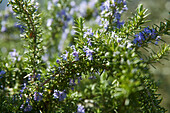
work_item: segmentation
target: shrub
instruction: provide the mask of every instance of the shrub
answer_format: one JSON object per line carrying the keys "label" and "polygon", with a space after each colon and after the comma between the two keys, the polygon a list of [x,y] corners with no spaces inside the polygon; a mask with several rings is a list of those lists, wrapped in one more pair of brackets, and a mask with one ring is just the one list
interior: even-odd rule
{"label": "shrub", "polygon": [[[144,27],[144,23],[147,22],[146,17],[148,16],[147,9],[143,8],[143,5],[139,5],[134,16],[124,21],[121,20],[122,13],[128,9],[125,0],[106,0],[102,2],[91,1],[87,3],[86,1],[82,2],[88,4],[92,5],[84,11],[80,9],[78,11],[75,2],[67,0],[57,0],[49,1],[46,6],[48,14],[41,13],[38,3],[33,0],[10,0],[8,5],[12,7],[11,13],[16,15],[10,18],[16,17],[19,20],[17,25],[11,28],[18,27],[21,31],[21,39],[23,50],[18,53],[14,48],[13,52],[10,52],[8,57],[1,58],[0,73],[0,83],[1,87],[0,92],[1,98],[0,111],[5,112],[61,112],[68,113],[73,112],[82,113],[86,112],[127,113],[157,113],[167,111],[162,107],[160,106],[161,100],[156,92],[158,87],[156,82],[152,79],[152,75],[149,70],[149,65],[154,65],[155,62],[159,62],[168,55],[170,48],[160,37],[165,34],[169,36],[169,20],[160,23],[160,26],[155,25],[152,27]],[[94,17],[98,17],[100,20],[98,24],[94,24],[94,27],[86,27],[85,20],[94,22]],[[148,45],[160,46],[160,51],[153,51]],[[5,25],[1,25],[1,32],[7,33],[8,29]],[[59,42],[61,36],[63,41],[68,37],[68,42]],[[149,52],[148,55],[143,54],[142,49],[144,49]],[[157,41],[161,41],[165,43],[159,45]],[[63,43],[71,46],[62,47]],[[94,9],[94,5],[101,7]],[[95,11],[97,12],[93,18],[94,11]],[[66,50],[61,54],[63,48]],[[86,10],[91,12],[86,14]]]}

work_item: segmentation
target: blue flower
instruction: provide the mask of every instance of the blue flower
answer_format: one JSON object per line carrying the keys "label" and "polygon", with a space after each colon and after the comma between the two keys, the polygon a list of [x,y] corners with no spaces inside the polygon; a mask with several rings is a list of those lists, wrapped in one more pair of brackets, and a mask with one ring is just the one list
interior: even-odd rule
{"label": "blue flower", "polygon": [[97,79],[96,76],[91,76],[87,79]]}
{"label": "blue flower", "polygon": [[22,89],[20,91],[22,94],[24,91],[27,87],[26,88],[26,83],[24,83],[24,87],[22,87]]}
{"label": "blue flower", "polygon": [[96,3],[97,3],[97,0],[91,0],[88,2],[88,5],[90,8],[94,8]]}
{"label": "blue flower", "polygon": [[158,41],[155,41],[155,44],[158,45]]}
{"label": "blue flower", "polygon": [[22,25],[17,23],[18,22],[14,23],[14,27],[19,28],[21,33],[25,32],[24,31],[25,26]]}
{"label": "blue flower", "polygon": [[[152,29],[152,30],[148,28],[150,27],[145,27],[147,28],[144,28],[144,30],[140,32],[141,33],[135,35],[136,38],[133,40],[133,43],[138,45],[140,47],[142,43],[144,43],[146,39],[151,38],[151,39],[155,39],[157,35],[156,31],[154,30],[156,29]],[[156,44],[158,44],[157,40],[158,41],[160,41],[156,39],[155,45]]]}
{"label": "blue flower", "polygon": [[30,103],[30,99],[28,98],[26,98],[26,102],[25,103],[29,104]]}
{"label": "blue flower", "polygon": [[48,3],[47,9],[50,10],[51,10],[52,4],[51,0],[50,2],[49,0]]}
{"label": "blue flower", "polygon": [[120,29],[122,25],[123,26],[124,25],[124,21],[120,22],[121,21],[117,20],[117,28]]}
{"label": "blue flower", "polygon": [[141,32],[146,35],[146,37],[147,39],[150,35],[152,39],[155,39],[156,35],[155,29],[151,29],[153,30],[149,29],[149,26],[145,28],[144,31]]}
{"label": "blue flower", "polygon": [[67,61],[68,54],[67,50],[65,55],[64,53],[62,56],[63,60],[66,60]]}
{"label": "blue flower", "polygon": [[59,58],[58,60],[57,58],[56,63],[58,63],[59,65],[60,62]]}
{"label": "blue flower", "polygon": [[78,79],[78,82],[79,84],[82,79],[82,77],[80,76],[76,79]]}
{"label": "blue flower", "polygon": [[85,111],[84,106],[80,105],[78,105],[77,112],[78,113],[85,113]]}
{"label": "blue flower", "polygon": [[132,41],[136,44],[142,44],[142,43],[145,39],[145,37],[141,31],[139,34],[135,35],[136,38]]}
{"label": "blue flower", "polygon": [[1,27],[1,32],[4,32],[8,29],[4,26]]}
{"label": "blue flower", "polygon": [[160,38],[161,40],[161,37],[159,36],[157,36],[155,43],[157,45]]}
{"label": "blue flower", "polygon": [[92,46],[91,39],[92,38],[86,38],[88,39],[87,44],[88,42],[88,45]]}
{"label": "blue flower", "polygon": [[69,29],[65,29],[63,33],[62,32],[62,37],[59,43],[58,48],[61,52],[62,51],[65,40],[66,40],[69,33]]}
{"label": "blue flower", "polygon": [[146,34],[150,35],[151,33],[151,29],[150,31],[149,27],[144,28],[144,31],[142,31]]}
{"label": "blue flower", "polygon": [[92,54],[94,51],[90,49],[85,46],[84,51],[85,53],[86,51],[86,58],[87,56],[89,60],[93,60],[93,58]]}
{"label": "blue flower", "polygon": [[61,9],[61,13],[60,11],[61,16],[66,16],[66,10],[64,9],[62,11]]}
{"label": "blue flower", "polygon": [[152,29],[151,36],[152,39],[155,39],[157,35],[156,31],[154,30],[156,29]]}
{"label": "blue flower", "polygon": [[1,32],[5,32],[7,30],[6,27],[6,21],[4,20],[2,21],[1,22],[1,26],[2,24],[1,31]]}
{"label": "blue flower", "polygon": [[43,94],[38,92],[34,92],[34,96],[33,94],[34,98],[34,100],[37,101],[41,101],[42,100],[42,96]]}
{"label": "blue flower", "polygon": [[[110,9],[110,1],[108,0],[104,2],[101,8],[102,12],[104,9],[105,11],[109,11]],[[114,5],[113,3],[112,5]]]}
{"label": "blue flower", "polygon": [[121,14],[119,13],[115,13],[114,15],[116,20],[120,20],[121,16]]}
{"label": "blue flower", "polygon": [[87,2],[88,1],[81,1],[81,3],[80,3],[78,8],[77,6],[77,12],[78,10],[80,14],[78,15],[82,16],[85,16],[87,11],[87,5],[88,7]]}
{"label": "blue flower", "polygon": [[70,4],[72,7],[76,6],[76,5],[75,1],[71,1]]}
{"label": "blue flower", "polygon": [[[116,27],[120,29],[121,27],[124,23],[124,21],[120,22],[121,16],[122,13],[127,10],[126,1],[124,0],[106,0],[103,4],[101,8],[102,12],[101,13],[103,20],[101,20],[104,28],[106,29],[111,28],[115,28]],[[110,21],[108,18],[108,16],[113,18],[112,22],[110,27],[107,27],[110,25],[108,24]],[[121,5],[121,7],[118,6]]]}
{"label": "blue flower", "polygon": [[10,55],[12,60],[13,60],[14,63],[17,59],[18,62],[21,58],[17,52],[16,53],[16,49],[13,49],[13,52],[9,52],[9,56]]}
{"label": "blue flower", "polygon": [[2,89],[3,87],[3,85],[0,86]]}
{"label": "blue flower", "polygon": [[79,59],[79,54],[78,56],[79,52],[78,52],[75,50],[74,49],[73,53],[72,53],[75,58],[76,61],[80,60]]}
{"label": "blue flower", "polygon": [[57,4],[59,0],[52,0],[54,4]]}
{"label": "blue flower", "polygon": [[20,109],[23,109],[24,108],[24,104],[23,103],[20,107]]}
{"label": "blue flower", "polygon": [[66,94],[65,91],[61,91],[55,90],[54,91],[53,95],[55,99],[58,98],[60,100],[58,101],[62,101],[66,98]]}
{"label": "blue flower", "polygon": [[27,112],[32,110],[32,106],[29,104],[25,107],[24,112]]}
{"label": "blue flower", "polygon": [[89,36],[93,36],[93,33],[91,28],[86,30],[88,31],[86,32],[84,32],[84,37]]}
{"label": "blue flower", "polygon": [[5,71],[1,70],[0,73],[0,75],[2,75],[6,73]]}
{"label": "blue flower", "polygon": [[18,52],[17,54],[16,49],[13,49],[13,52],[9,52],[9,55],[12,57],[17,57],[18,56]]}
{"label": "blue flower", "polygon": [[36,79],[37,77],[39,81],[41,77],[41,75],[40,74],[37,74]]}
{"label": "blue flower", "polygon": [[51,19],[47,19],[47,27],[50,27],[53,21],[53,18],[49,18]]}
{"label": "blue flower", "polygon": [[75,57],[76,62],[78,59],[79,61],[79,52],[77,51],[76,50],[74,45],[70,47],[73,49],[72,55]]}
{"label": "blue flower", "polygon": [[30,104],[30,99],[28,98],[26,98],[26,103],[25,101],[26,105],[28,106],[25,106],[25,104],[22,104],[20,107],[20,109],[24,109],[24,112],[27,112],[32,110],[32,106]]}
{"label": "blue flower", "polygon": [[76,79],[70,79],[69,85],[71,86],[75,86],[76,85],[75,80]]}
{"label": "blue flower", "polygon": [[122,38],[117,38],[117,42],[120,43],[122,40]]}
{"label": "blue flower", "polygon": [[133,44],[129,42],[127,44],[127,48],[132,50],[131,46],[133,46]]}

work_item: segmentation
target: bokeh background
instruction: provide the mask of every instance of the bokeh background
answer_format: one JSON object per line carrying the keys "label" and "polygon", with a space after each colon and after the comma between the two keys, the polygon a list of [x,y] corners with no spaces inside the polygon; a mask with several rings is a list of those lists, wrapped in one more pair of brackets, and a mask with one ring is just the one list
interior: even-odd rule
{"label": "bokeh background", "polygon": [[[123,15],[123,19],[125,20],[129,17],[132,16],[131,12],[135,12],[136,7],[137,9],[138,4],[143,4],[145,8],[149,9],[148,10],[148,13],[151,13],[148,18],[150,20],[152,20],[144,25],[149,26],[151,27],[154,23],[155,24],[159,25],[161,21],[165,21],[165,19],[170,19],[170,0],[128,0],[128,5],[127,3],[129,10]],[[162,64],[156,63],[154,69],[151,65],[151,72],[153,73],[154,77],[155,80],[158,81],[159,85],[158,93],[159,93],[163,94],[161,96],[163,99],[161,105],[165,107],[168,111],[167,113],[170,113],[170,61],[164,60],[161,61]],[[19,36],[20,32],[19,30],[13,31],[8,30],[10,31],[7,32],[13,32],[14,34],[12,35],[9,33],[4,34],[0,32],[0,58],[7,56],[10,51],[15,48],[15,49],[19,49],[21,48],[21,44]],[[2,4],[0,4],[0,11],[5,10],[8,0],[3,0]],[[165,36],[167,35],[163,36],[162,35],[162,39],[166,41],[166,42],[170,44],[170,36]],[[43,4],[48,0],[39,0],[43,6]],[[78,3],[84,0],[74,0]],[[159,49],[157,47],[153,47],[153,51],[155,48],[155,50]],[[9,27],[14,25],[8,25],[8,27]],[[0,24],[3,24],[2,20]],[[170,55],[168,57],[170,60]],[[0,16],[1,18],[1,14],[0,12]]]}

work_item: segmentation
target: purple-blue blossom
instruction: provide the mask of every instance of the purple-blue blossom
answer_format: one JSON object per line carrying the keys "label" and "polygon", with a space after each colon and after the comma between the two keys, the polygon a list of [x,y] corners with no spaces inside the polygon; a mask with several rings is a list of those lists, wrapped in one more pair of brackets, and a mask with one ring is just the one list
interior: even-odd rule
{"label": "purple-blue blossom", "polygon": [[1,27],[1,32],[4,32],[8,29],[4,26]]}
{"label": "purple-blue blossom", "polygon": [[58,63],[59,65],[60,62],[59,58],[58,60],[57,58],[56,63]]}
{"label": "purple-blue blossom", "polygon": [[132,50],[132,48],[130,48],[134,45],[132,43],[128,42],[127,44],[127,48]]}
{"label": "purple-blue blossom", "polygon": [[13,52],[9,52],[9,55],[12,57],[17,57],[18,56],[18,52],[17,54],[16,49],[13,49]]}
{"label": "purple-blue blossom", "polygon": [[1,28],[1,32],[5,32],[7,30],[6,25],[6,21],[4,20],[2,21],[1,22],[2,27]]}
{"label": "purple-blue blossom", "polygon": [[147,39],[150,35],[152,39],[155,39],[156,37],[156,33],[155,29],[150,29],[149,26],[145,28],[144,29],[142,32],[144,36],[145,34],[145,36]]}
{"label": "purple-blue blossom", "polygon": [[24,108],[24,104],[23,103],[20,107],[20,109],[23,109]]}
{"label": "purple-blue blossom", "polygon": [[116,20],[120,20],[121,18],[121,14],[117,12],[117,13],[114,14]]}
{"label": "purple-blue blossom", "polygon": [[59,0],[53,0],[51,1],[55,4],[57,4]]}
{"label": "purple-blue blossom", "polygon": [[87,79],[97,79],[96,76],[91,76]]}
{"label": "purple-blue blossom", "polygon": [[48,4],[47,9],[50,10],[51,10],[52,6],[52,2],[50,1],[48,1]]}
{"label": "purple-blue blossom", "polygon": [[79,52],[76,50],[74,44],[72,47],[73,51],[72,54],[75,58],[76,61],[80,60],[79,59]]}
{"label": "purple-blue blossom", "polygon": [[1,70],[0,73],[0,75],[2,75],[6,73],[5,71]]}
{"label": "purple-blue blossom", "polygon": [[40,80],[41,76],[40,74],[37,74],[36,78],[39,80]]}
{"label": "purple-blue blossom", "polygon": [[143,33],[141,31],[140,33],[135,35],[136,38],[132,41],[136,44],[142,44],[143,41],[145,41],[145,37]]}
{"label": "purple-blue blossom", "polygon": [[117,20],[117,28],[119,29],[124,25],[124,21],[120,22],[120,20]]}
{"label": "purple-blue blossom", "polygon": [[22,25],[17,23],[18,22],[14,23],[14,27],[18,28],[22,34],[24,31],[25,26]]}
{"label": "purple-blue blossom", "polygon": [[122,40],[122,38],[118,38],[117,36],[117,41],[119,44]]}
{"label": "purple-blue blossom", "polygon": [[145,27],[147,28],[144,28],[143,33],[146,34],[150,35],[151,33],[151,29],[150,31],[149,27]]}
{"label": "purple-blue blossom", "polygon": [[[80,75],[78,78],[77,76],[78,82],[79,84],[82,79],[82,77]],[[78,74],[77,73],[77,75],[78,75]]]}
{"label": "purple-blue blossom", "polygon": [[62,32],[62,37],[60,41],[58,46],[58,50],[62,51],[65,40],[66,40],[69,33],[69,29],[65,29],[63,33]]}
{"label": "purple-blue blossom", "polygon": [[155,39],[157,35],[156,31],[154,30],[156,29],[152,29],[151,36],[152,39]]}
{"label": "purple-blue blossom", "polygon": [[28,112],[32,110],[32,106],[29,104],[25,107],[24,112]]}
{"label": "purple-blue blossom", "polygon": [[[76,85],[75,80],[76,82],[76,79],[70,79],[69,84],[71,86],[75,86]],[[82,77],[81,76],[77,77],[78,82],[77,80],[78,83],[79,84],[82,79]],[[74,88],[75,87],[71,87],[72,91]],[[76,74],[79,75],[79,73]]]}
{"label": "purple-blue blossom", "polygon": [[[0,75],[2,75],[6,73],[5,71],[1,70],[0,73]],[[2,77],[4,76],[0,76],[0,80]]]}
{"label": "purple-blue blossom", "polygon": [[9,56],[10,55],[13,62],[15,62],[17,60],[18,62],[21,58],[17,52],[16,53],[16,49],[12,49],[14,50],[11,52],[9,52]]}
{"label": "purple-blue blossom", "polygon": [[24,83],[24,87],[22,87],[22,89],[20,91],[22,94],[24,91],[27,87],[26,88],[26,83]]}
{"label": "purple-blue blossom", "polygon": [[43,93],[38,92],[34,92],[33,96],[35,101],[41,101],[43,96]]}
{"label": "purple-blue blossom", "polygon": [[78,113],[85,113],[85,111],[84,106],[80,105],[78,105],[77,112]]}
{"label": "purple-blue blossom", "polygon": [[54,90],[54,91],[53,95],[55,99],[58,98],[60,100],[58,101],[62,101],[66,98],[66,94],[65,90],[63,91]]}
{"label": "purple-blue blossom", "polygon": [[63,60],[67,60],[68,54],[67,50],[66,52],[65,50],[66,53],[62,55]]}
{"label": "purple-blue blossom", "polygon": [[79,12],[80,13],[79,16],[85,16],[87,11],[87,1],[83,1],[79,4],[79,8],[78,6],[77,9]]}
{"label": "purple-blue blossom", "polygon": [[[110,9],[110,0],[107,0],[102,4],[101,9],[103,11],[109,11]],[[113,5],[114,5],[114,4],[113,3]]]}
{"label": "purple-blue blossom", "polygon": [[80,60],[79,59],[79,55],[78,54],[80,53],[75,50],[72,52],[72,54],[75,58],[76,61]]}
{"label": "purple-blue blossom", "polygon": [[157,36],[155,43],[157,45],[160,38],[161,40],[161,37],[159,36]]}
{"label": "purple-blue blossom", "polygon": [[85,54],[86,52],[86,58],[87,56],[89,60],[93,60],[93,58],[92,54],[94,51],[85,46],[84,49]]}
{"label": "purple-blue blossom", "polygon": [[89,46],[92,46],[91,39],[92,38],[87,38],[88,41],[87,42]]}
{"label": "purple-blue blossom", "polygon": [[49,18],[51,19],[47,19],[47,27],[50,27],[53,21],[53,18]]}
{"label": "purple-blue blossom", "polygon": [[26,98],[26,102],[25,103],[29,104],[30,103],[30,99],[28,98]]}
{"label": "purple-blue blossom", "polygon": [[[23,103],[20,107],[20,109],[24,109],[24,112],[28,112],[32,110],[32,106],[30,104],[30,99],[28,98],[26,98],[26,101],[24,105]],[[25,105],[26,105],[26,106],[25,107]]]}
{"label": "purple-blue blossom", "polygon": [[97,0],[91,0],[88,2],[88,6],[91,8],[94,8],[96,3],[99,1]]}
{"label": "purple-blue blossom", "polygon": [[84,37],[89,36],[93,36],[94,33],[93,33],[91,28],[86,30],[88,31],[86,32],[84,32]]}
{"label": "purple-blue blossom", "polygon": [[69,12],[69,8],[64,8],[66,9],[63,9],[59,12],[57,13],[56,17],[61,19],[61,21],[63,24],[62,29],[63,27],[63,32],[67,27],[68,29],[68,24],[73,24],[73,18],[71,14]]}
{"label": "purple-blue blossom", "polygon": [[76,5],[75,1],[71,1],[70,4],[72,7],[76,6]]}
{"label": "purple-blue blossom", "polygon": [[75,86],[76,85],[75,80],[76,79],[70,79],[69,84],[71,86]]}
{"label": "purple-blue blossom", "polygon": [[[125,11],[127,10],[126,1],[127,0],[106,0],[101,7],[102,13],[101,11],[101,16],[103,19],[101,20],[104,28],[107,29],[108,29],[108,25],[111,24],[110,26],[111,28],[115,28],[116,27],[120,29],[122,25],[123,27],[124,23],[122,20],[122,22],[120,21],[121,17],[121,14]],[[108,18],[108,16],[113,18],[112,23],[108,23],[111,21]],[[118,7],[121,3],[121,7],[118,8]],[[116,23],[115,25],[113,24]],[[107,22],[107,26],[106,24]]]}
{"label": "purple-blue blossom", "polygon": [[157,45],[159,40],[156,38],[157,36],[155,29],[150,29],[149,27],[145,27],[147,28],[144,28],[144,30],[135,35],[135,40],[134,38],[133,43],[138,45],[140,47],[145,41],[149,39],[149,38],[153,40],[154,38],[156,40],[155,45],[156,43]]}

